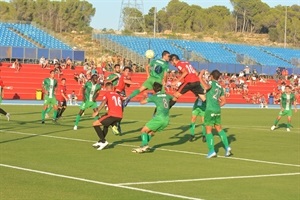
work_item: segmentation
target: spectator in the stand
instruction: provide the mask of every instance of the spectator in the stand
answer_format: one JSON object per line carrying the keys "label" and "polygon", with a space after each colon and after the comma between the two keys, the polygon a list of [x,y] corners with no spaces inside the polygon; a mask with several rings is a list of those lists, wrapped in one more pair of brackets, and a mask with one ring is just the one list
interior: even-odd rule
{"label": "spectator in the stand", "polygon": [[13,63],[11,67],[12,68],[16,69],[16,72],[19,72],[20,70],[20,64],[17,58],[14,63],[13,61]]}
{"label": "spectator in the stand", "polygon": [[264,95],[262,95],[259,97],[260,107],[261,108],[268,108],[267,103],[267,102]]}
{"label": "spectator in the stand", "polygon": [[259,78],[259,82],[263,83],[267,83],[267,82],[264,76],[260,76]]}
{"label": "spectator in the stand", "polygon": [[256,69],[257,68],[254,68],[252,73],[254,77],[255,75],[256,79],[258,77],[258,73]]}
{"label": "spectator in the stand", "polygon": [[41,66],[41,68],[45,68],[45,62],[46,60],[43,55],[40,59],[39,63]]}
{"label": "spectator in the stand", "polygon": [[282,70],[282,77],[285,79],[283,80],[288,80],[288,70],[286,68]]}
{"label": "spectator in the stand", "polygon": [[244,75],[244,71],[240,71],[239,73],[239,77],[244,77],[245,73]]}
{"label": "spectator in the stand", "polygon": [[63,57],[60,61],[60,64],[63,69],[66,69],[66,61]]}
{"label": "spectator in the stand", "polygon": [[58,64],[59,64],[59,60],[55,57],[53,60],[53,64],[54,66]]}
{"label": "spectator in the stand", "polygon": [[69,99],[69,104],[72,105],[79,105],[77,103],[77,99],[78,99],[76,95],[74,89],[71,94],[68,95]]}
{"label": "spectator in the stand", "polygon": [[252,84],[250,85],[256,85],[256,83],[257,79],[255,75],[253,74],[251,78],[251,82]]}
{"label": "spectator in the stand", "polygon": [[230,95],[230,90],[229,85],[226,85],[224,89],[225,91],[225,96],[227,99]]}
{"label": "spectator in the stand", "polygon": [[73,70],[75,69],[71,59],[68,57],[66,60],[66,68],[68,68],[68,67]]}
{"label": "spectator in the stand", "polygon": [[46,57],[45,61],[43,69],[44,68],[50,69],[50,66],[49,61]]}
{"label": "spectator in the stand", "polygon": [[136,64],[132,64],[132,69],[133,73],[137,72],[137,65]]}
{"label": "spectator in the stand", "polygon": [[54,67],[54,69],[53,69],[56,75],[57,73],[58,77],[59,79],[62,74],[63,74],[61,66],[59,64],[55,64]]}
{"label": "spectator in the stand", "polygon": [[250,74],[250,68],[247,66],[246,65],[244,69],[244,73],[246,77],[247,78],[248,78]]}

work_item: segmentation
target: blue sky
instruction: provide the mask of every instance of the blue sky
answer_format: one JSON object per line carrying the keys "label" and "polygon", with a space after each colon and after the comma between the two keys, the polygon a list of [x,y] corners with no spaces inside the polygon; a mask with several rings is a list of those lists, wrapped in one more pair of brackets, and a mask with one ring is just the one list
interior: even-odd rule
{"label": "blue sky", "polygon": [[[98,29],[106,28],[118,29],[122,0],[87,0],[88,1],[93,4],[96,9],[96,15],[92,18],[91,27]],[[229,0],[181,0],[191,5],[192,4],[198,5],[204,8],[210,7],[214,5],[222,5],[232,9],[232,7]],[[164,7],[168,4],[169,0],[142,0],[144,7],[143,12],[146,13],[148,12],[150,8],[156,6],[158,10]],[[296,4],[300,5],[300,0],[261,0],[266,3],[271,7],[278,5],[292,5]],[[126,4],[129,0],[123,0]],[[141,2],[141,0],[137,0],[137,2]],[[131,0],[132,3],[135,0]]]}

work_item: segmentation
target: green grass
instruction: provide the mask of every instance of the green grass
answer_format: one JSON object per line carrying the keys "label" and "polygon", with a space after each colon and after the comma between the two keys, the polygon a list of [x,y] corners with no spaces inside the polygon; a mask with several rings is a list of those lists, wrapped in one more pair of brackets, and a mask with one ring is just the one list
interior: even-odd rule
{"label": "green grass", "polygon": [[[55,125],[49,118],[44,125],[40,124],[41,106],[0,106],[11,113],[11,121],[7,122],[4,116],[0,116],[0,199],[28,199],[32,200],[49,199],[141,199],[182,199],[231,200],[270,199],[275,200],[300,199],[300,117],[299,113],[294,114],[292,132],[286,132],[285,126],[286,118],[281,119],[278,130],[269,131],[279,110],[273,109],[223,109],[222,118],[223,127],[226,131],[234,154],[232,158],[224,158],[224,150],[217,135],[215,135],[215,146],[218,153],[218,158],[206,159],[207,147],[201,140],[200,134],[196,134],[197,140],[193,142],[188,142],[191,109],[181,108],[172,108],[171,113],[171,124],[162,132],[155,134],[149,145],[155,148],[152,153],[138,154],[131,153],[131,149],[140,145],[139,130],[150,119],[154,108],[138,107],[130,107],[126,108],[122,124],[123,136],[114,136],[109,129],[107,139],[112,145],[102,151],[96,151],[91,145],[98,139],[92,127],[91,110],[87,110],[81,120],[77,131],[71,130],[79,107],[69,107],[64,114],[63,118]],[[201,132],[201,127],[197,126],[197,133]]]}

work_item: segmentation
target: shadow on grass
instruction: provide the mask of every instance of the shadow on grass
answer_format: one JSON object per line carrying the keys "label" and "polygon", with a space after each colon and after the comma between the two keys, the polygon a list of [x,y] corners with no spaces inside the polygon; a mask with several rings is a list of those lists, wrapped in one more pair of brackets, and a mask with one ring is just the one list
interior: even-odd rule
{"label": "shadow on grass", "polygon": [[[228,141],[229,145],[237,140],[235,134],[231,134],[229,135],[227,134],[227,136]],[[215,150],[217,154],[222,147],[224,150],[224,146],[221,140],[220,142],[215,145]],[[227,133],[227,131],[228,133],[228,128],[224,128],[223,130]],[[218,135],[219,136],[217,132],[213,132],[214,135]]]}
{"label": "shadow on grass", "polygon": [[[57,133],[57,130],[56,130],[54,131],[53,131],[41,134],[31,135],[19,138],[2,141],[0,141],[0,144],[4,144],[5,143],[18,141],[22,140],[29,139],[40,136],[54,134],[52,133]],[[70,129],[65,129],[67,130],[60,130],[63,131],[67,131]]]}

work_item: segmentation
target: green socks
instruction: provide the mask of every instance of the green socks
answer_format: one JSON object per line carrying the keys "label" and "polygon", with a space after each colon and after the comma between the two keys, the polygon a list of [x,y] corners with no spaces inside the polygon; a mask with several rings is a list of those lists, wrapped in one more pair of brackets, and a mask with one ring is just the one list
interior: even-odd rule
{"label": "green socks", "polygon": [[226,150],[229,146],[228,141],[226,134],[224,130],[222,130],[218,133],[220,137],[222,142],[224,145],[224,146]]}
{"label": "green socks", "polygon": [[78,126],[78,124],[80,120],[81,116],[77,114],[76,117],[75,125]]}
{"label": "green socks", "polygon": [[195,134],[195,123],[191,123],[190,126],[190,134],[193,135]]}
{"label": "green socks", "polygon": [[291,124],[289,123],[287,123],[287,128],[290,128],[291,126]]}
{"label": "green socks", "polygon": [[275,126],[277,126],[277,125],[279,121],[279,120],[276,119],[274,123]]}
{"label": "green socks", "polygon": [[214,152],[214,141],[213,134],[211,133],[207,133],[206,136],[206,141],[209,151],[210,152]]}
{"label": "green socks", "polygon": [[142,142],[142,146],[144,146],[148,145],[149,139],[148,141],[149,137],[148,139],[148,134],[146,133],[142,133],[141,136]]}
{"label": "green socks", "polygon": [[137,89],[135,90],[131,93],[129,97],[130,97],[130,99],[136,96],[140,93],[139,89]]}
{"label": "green socks", "polygon": [[57,117],[57,110],[54,109],[53,114],[53,119],[56,119]]}

